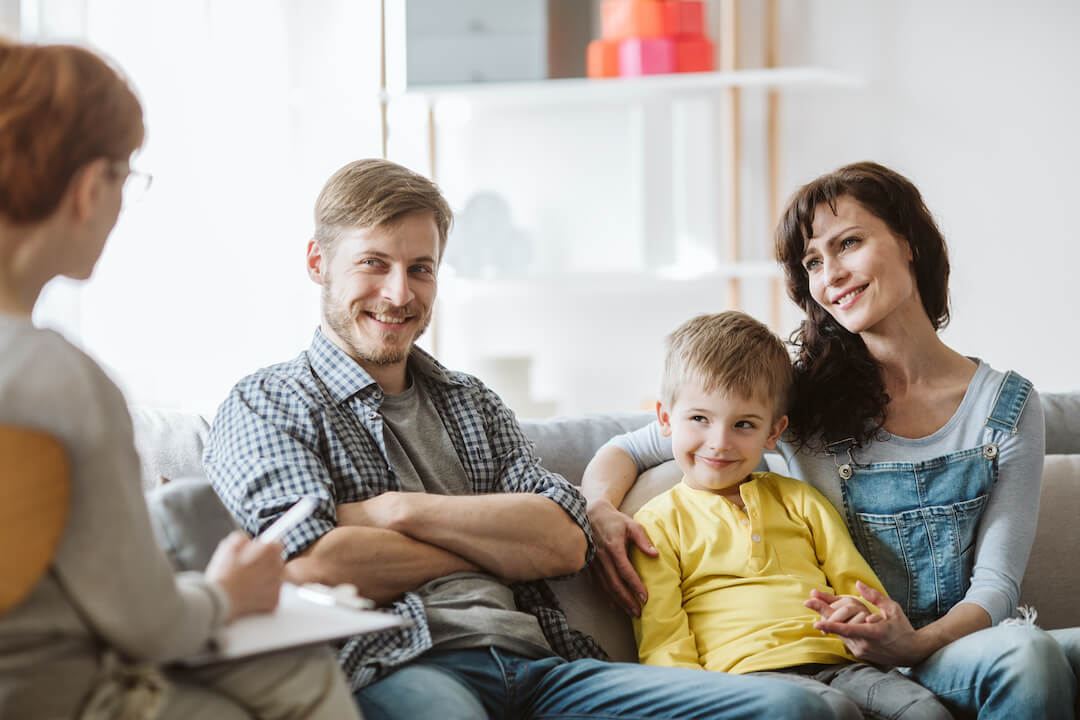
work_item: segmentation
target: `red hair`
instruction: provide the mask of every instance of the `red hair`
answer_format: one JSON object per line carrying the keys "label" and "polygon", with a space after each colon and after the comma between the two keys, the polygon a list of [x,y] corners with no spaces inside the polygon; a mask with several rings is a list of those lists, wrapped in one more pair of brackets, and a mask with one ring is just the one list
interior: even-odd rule
{"label": "red hair", "polygon": [[142,108],[128,82],[104,60],[88,50],[74,46],[22,44],[0,39],[0,215],[13,224],[40,222],[56,210],[73,176],[86,164],[100,157],[123,163],[141,145],[144,134]]}

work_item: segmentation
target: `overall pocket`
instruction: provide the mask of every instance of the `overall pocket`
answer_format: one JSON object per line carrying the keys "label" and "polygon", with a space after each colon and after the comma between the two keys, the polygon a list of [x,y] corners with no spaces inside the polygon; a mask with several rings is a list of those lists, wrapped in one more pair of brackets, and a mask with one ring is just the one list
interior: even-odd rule
{"label": "overall pocket", "polygon": [[920,627],[940,617],[963,598],[969,584],[973,566],[975,540],[980,516],[990,495],[984,494],[972,499],[952,504],[924,507],[896,514],[854,513],[858,532],[863,541],[863,552],[892,598],[900,604],[914,627]]}

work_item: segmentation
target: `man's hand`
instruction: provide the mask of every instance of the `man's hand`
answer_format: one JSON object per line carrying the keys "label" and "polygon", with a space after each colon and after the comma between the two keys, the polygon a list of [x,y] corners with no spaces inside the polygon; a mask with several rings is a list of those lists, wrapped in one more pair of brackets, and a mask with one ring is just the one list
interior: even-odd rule
{"label": "man's hand", "polygon": [[599,582],[619,607],[629,615],[640,616],[642,607],[647,600],[647,590],[628,558],[628,543],[632,542],[646,554],[655,557],[659,554],[642,526],[616,508],[607,499],[599,499],[589,505],[588,512],[596,550],[590,571],[595,581]]}
{"label": "man's hand", "polygon": [[924,646],[918,633],[913,628],[899,604],[876,590],[858,581],[857,588],[862,598],[881,609],[881,615],[872,615],[860,621],[854,621],[859,613],[850,614],[854,608],[849,603],[839,603],[835,610],[832,606],[843,598],[812,590],[812,597],[803,604],[822,615],[822,620],[815,623],[814,627],[824,632],[838,635],[855,658],[861,661],[884,665],[903,666],[915,665],[925,659],[933,651]]}

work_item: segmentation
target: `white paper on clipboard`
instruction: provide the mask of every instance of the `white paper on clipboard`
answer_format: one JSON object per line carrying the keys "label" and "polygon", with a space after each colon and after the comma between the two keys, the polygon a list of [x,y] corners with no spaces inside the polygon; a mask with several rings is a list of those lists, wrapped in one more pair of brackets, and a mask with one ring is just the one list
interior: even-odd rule
{"label": "white paper on clipboard", "polygon": [[322,643],[358,634],[375,632],[405,625],[407,621],[400,617],[386,612],[356,610],[350,608],[311,602],[298,595],[296,586],[290,583],[282,583],[278,606],[274,612],[243,617],[227,625],[218,636],[215,649],[179,660],[180,664],[196,666],[292,647]]}

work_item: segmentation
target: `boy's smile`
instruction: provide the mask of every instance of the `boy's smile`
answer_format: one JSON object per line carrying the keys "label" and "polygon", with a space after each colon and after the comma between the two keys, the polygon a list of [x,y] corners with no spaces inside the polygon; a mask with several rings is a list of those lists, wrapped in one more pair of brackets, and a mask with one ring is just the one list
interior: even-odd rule
{"label": "boy's smile", "polygon": [[765,449],[775,449],[778,438],[788,424],[786,415],[774,420],[775,404],[769,399],[752,398],[722,391],[706,392],[695,383],[688,383],[679,388],[674,404],[670,409],[662,403],[657,404],[661,433],[672,438],[674,457],[684,474],[684,480],[690,487],[723,495],[739,506],[743,505],[738,487],[745,481],[758,465]]}

